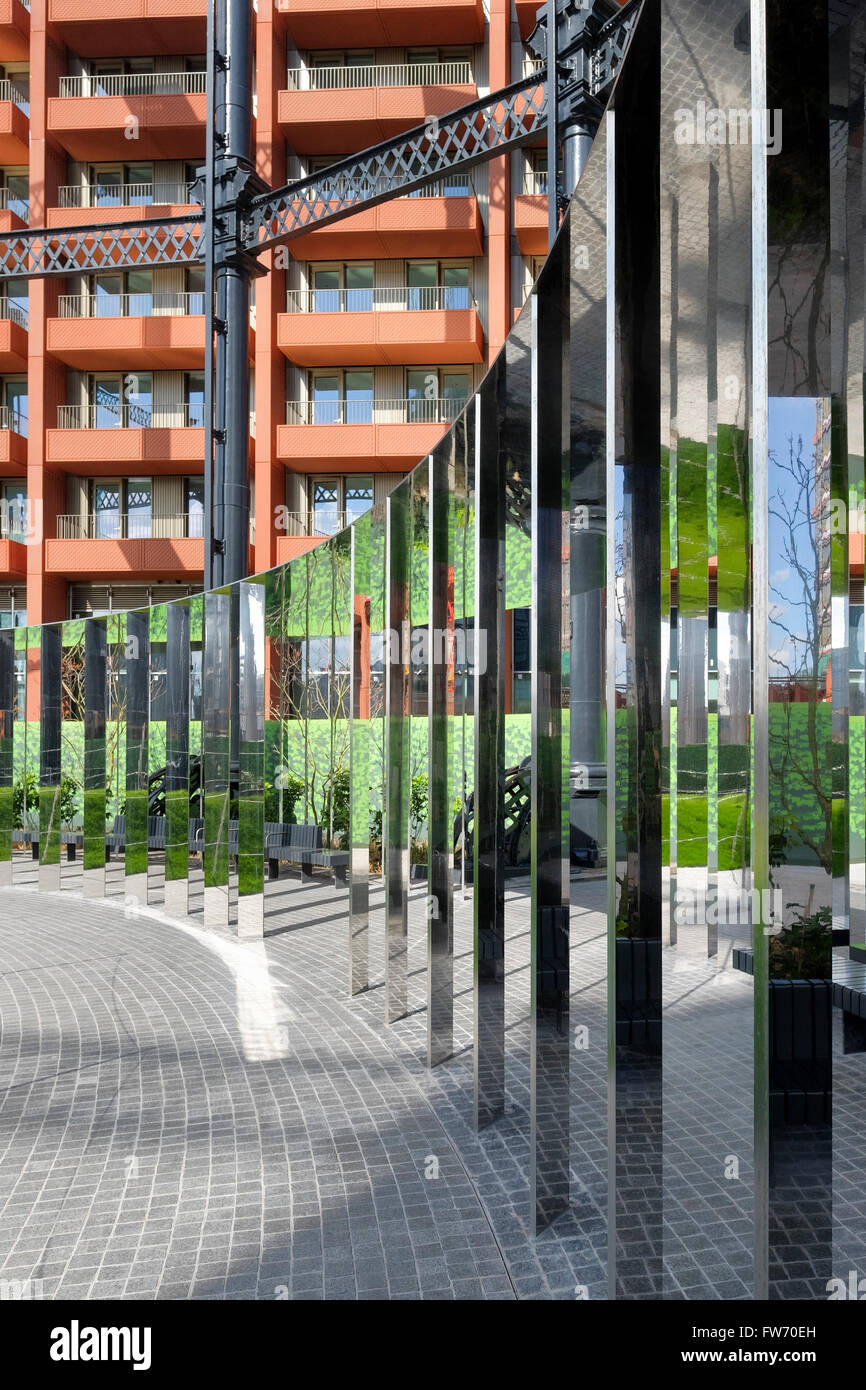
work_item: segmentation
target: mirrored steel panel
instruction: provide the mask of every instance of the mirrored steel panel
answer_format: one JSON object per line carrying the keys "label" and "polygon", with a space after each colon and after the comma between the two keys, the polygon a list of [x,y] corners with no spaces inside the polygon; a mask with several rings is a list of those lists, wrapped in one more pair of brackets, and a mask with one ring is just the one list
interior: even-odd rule
{"label": "mirrored steel panel", "polygon": [[238,936],[242,939],[259,939],[264,932],[265,741],[264,710],[265,673],[265,583],[242,583],[239,587],[239,636],[238,659],[239,690],[238,711],[239,732],[238,819]]}
{"label": "mirrored steel panel", "polygon": [[[204,925],[209,928],[228,927],[230,920],[229,870],[231,822],[231,736],[230,717],[231,695],[231,619],[232,597],[229,591],[210,592],[205,596],[204,626],[202,749],[202,786],[204,805],[203,845],[204,867]],[[188,833],[194,833],[192,820]]]}
{"label": "mirrored steel panel", "polygon": [[15,818],[14,811],[14,728],[15,660],[14,629],[9,628],[0,630],[0,886],[10,885],[12,881],[12,831]]}
{"label": "mirrored steel panel", "polygon": [[[123,665],[120,686],[123,692],[125,737],[122,784],[125,793],[116,834],[123,836],[123,861],[125,877],[125,894],[133,907],[147,903],[148,858],[148,778],[150,664],[149,615],[148,611],[132,611],[125,615],[124,627],[120,634],[123,645]],[[115,842],[114,855],[119,853],[120,845]]]}
{"label": "mirrored steel panel", "polygon": [[[186,916],[188,907],[188,870],[191,836],[196,844],[202,837],[201,817],[192,818],[190,812],[190,771],[189,754],[190,732],[190,608],[187,602],[177,601],[165,605],[164,649],[165,653],[164,675],[156,688],[164,691],[164,704],[160,710],[165,724],[165,753],[162,806],[153,798],[149,828],[152,851],[164,865],[164,900],[166,912],[175,916]],[[153,704],[156,672],[152,663],[151,704],[151,728],[155,722]],[[150,632],[152,661],[157,640],[152,615]]]}

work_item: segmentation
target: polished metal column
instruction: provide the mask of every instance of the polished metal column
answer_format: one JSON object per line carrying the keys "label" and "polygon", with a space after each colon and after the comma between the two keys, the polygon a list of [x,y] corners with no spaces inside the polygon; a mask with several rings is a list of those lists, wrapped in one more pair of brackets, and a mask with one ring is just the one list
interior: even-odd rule
{"label": "polished metal column", "polygon": [[227,927],[230,919],[229,879],[231,776],[230,764],[231,618],[231,591],[211,591],[205,595],[203,676],[202,761],[202,786],[204,801],[204,925],[210,928]]}
{"label": "polished metal column", "polygon": [[427,1059],[431,1067],[449,1058],[453,1051],[454,903],[453,781],[452,777],[455,662],[454,599],[454,511],[456,438],[453,433],[433,451],[428,460],[429,535],[428,728],[428,854]]}
{"label": "polished metal column", "polygon": [[504,880],[505,792],[505,582],[506,452],[502,435],[507,405],[506,359],[501,353],[469,411],[469,428],[474,428],[475,457],[474,732],[473,866],[475,1048],[474,1053],[474,1096],[476,1128],[483,1128],[497,1119],[505,1109],[505,903]]}
{"label": "polished metal column", "polygon": [[149,614],[147,610],[127,612],[124,648],[125,757],[121,786],[125,788],[124,839],[125,897],[131,906],[147,903],[148,843],[148,775],[150,655],[149,636]]}
{"label": "polished metal column", "polygon": [[84,657],[83,844],[83,891],[85,897],[103,897],[105,893],[106,734],[106,618],[86,619],[84,626]]}
{"label": "polished metal column", "polygon": [[409,481],[400,484],[388,497],[386,505],[386,555],[387,617],[384,652],[386,697],[385,792],[384,874],[386,889],[386,1018],[389,1023],[405,1015],[407,1006],[408,894],[409,868],[409,780],[408,651],[410,528]]}
{"label": "polished metal column", "polygon": [[0,887],[10,885],[12,881],[12,830],[14,821],[13,802],[14,767],[13,747],[14,743],[15,633],[12,628],[0,629]]}
{"label": "polished metal column", "polygon": [[238,715],[239,725],[238,838],[238,935],[240,939],[260,939],[264,933],[264,832],[265,810],[265,590],[264,582],[242,582],[239,586],[239,649],[238,653],[239,693]]}
{"label": "polished metal column", "polygon": [[367,514],[355,521],[351,529],[351,588],[353,604],[351,648],[350,798],[349,990],[352,995],[365,991],[369,983],[370,793],[370,638],[371,634],[370,559],[371,517]]}
{"label": "polished metal column", "polygon": [[[166,665],[165,669],[166,757],[164,827],[165,909],[169,914],[182,917],[187,914],[190,823],[189,761],[190,611],[187,603],[175,601],[166,606]],[[158,844],[162,828],[157,825],[153,827]]]}
{"label": "polished metal column", "polygon": [[568,406],[569,284],[566,273],[567,234],[560,237],[541,274],[531,298],[532,335],[531,512],[532,574],[531,661],[532,669],[531,873],[530,1150],[530,1221],[539,1232],[569,1205],[569,924],[568,734],[563,715],[563,652],[568,650],[570,427]]}
{"label": "polished metal column", "polygon": [[39,891],[60,891],[60,802],[61,780],[61,709],[62,626],[45,624],[41,631],[40,672],[40,712],[39,827],[38,831]]}

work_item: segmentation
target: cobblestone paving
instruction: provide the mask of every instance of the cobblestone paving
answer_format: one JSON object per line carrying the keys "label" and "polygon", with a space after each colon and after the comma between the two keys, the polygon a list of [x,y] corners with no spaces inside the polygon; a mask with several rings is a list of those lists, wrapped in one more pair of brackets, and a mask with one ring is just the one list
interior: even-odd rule
{"label": "cobblestone paving", "polygon": [[[528,902],[525,882],[511,881],[507,893],[507,1114],[479,1136],[472,1127],[471,896],[456,896],[455,1057],[431,1073],[426,1068],[424,889],[413,889],[410,906],[408,1015],[385,1026],[382,895],[372,890],[370,989],[349,1000],[345,893],[325,882],[277,884],[267,940],[248,944],[149,912],[18,889],[3,890],[0,994],[0,1279],[40,1279],[45,1298],[566,1299],[607,1296],[607,1125],[605,884],[598,879],[573,884],[571,1024],[588,1028],[589,1048],[572,1053],[572,1207],[536,1240],[528,1229]],[[664,1297],[748,1299],[751,1292],[751,979],[729,969],[725,943],[716,962],[683,940],[665,959],[664,1089],[657,1123],[664,1146]],[[838,1074],[839,1119],[845,1118],[837,1164],[844,1193],[834,1266],[862,1253],[861,1059],[846,1059]],[[725,1180],[725,1161],[732,1153],[742,1161],[741,1181]],[[633,1295],[641,1297],[641,1271],[635,1270]]]}

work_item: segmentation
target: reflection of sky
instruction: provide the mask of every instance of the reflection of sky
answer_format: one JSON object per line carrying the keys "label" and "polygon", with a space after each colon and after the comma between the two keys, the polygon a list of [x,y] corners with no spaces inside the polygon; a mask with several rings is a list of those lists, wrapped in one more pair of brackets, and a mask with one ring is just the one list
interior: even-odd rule
{"label": "reflection of sky", "polygon": [[[811,672],[812,657],[807,645],[809,629],[807,604],[812,601],[819,576],[813,574],[815,564],[812,546],[811,513],[815,503],[814,448],[813,444],[816,422],[816,399],[809,397],[797,398],[771,398],[769,402],[769,435],[768,491],[770,511],[769,522],[769,669],[771,678],[784,678],[793,673]],[[792,438],[795,462],[799,454],[808,482],[808,489],[798,504],[799,484],[782,465],[787,465]],[[808,577],[804,578],[791,563],[788,551],[796,546],[797,556]],[[794,524],[790,527],[784,517],[785,509],[794,514]],[[777,516],[780,493],[784,497],[783,516]]]}

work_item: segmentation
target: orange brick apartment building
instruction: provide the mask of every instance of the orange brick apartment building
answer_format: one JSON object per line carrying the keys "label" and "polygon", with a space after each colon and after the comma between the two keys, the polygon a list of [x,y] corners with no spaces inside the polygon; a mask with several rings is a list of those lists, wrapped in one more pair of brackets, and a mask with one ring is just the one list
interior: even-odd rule
{"label": "orange brick apartment building", "polygon": [[[546,159],[540,147],[503,157],[414,197],[404,197],[297,240],[280,267],[255,283],[249,325],[255,408],[250,421],[251,569],[261,570],[305,550],[384,495],[437,441],[502,344],[546,247]],[[204,272],[172,268],[6,284],[0,307],[0,625],[47,621],[157,601],[202,587]],[[188,186],[205,155],[206,0],[30,0],[0,0],[0,228],[64,226],[191,211]],[[258,0],[255,16],[256,70],[255,157],[258,171],[274,188],[513,81],[532,61],[524,42],[534,26],[538,0]]]}

